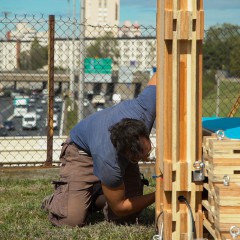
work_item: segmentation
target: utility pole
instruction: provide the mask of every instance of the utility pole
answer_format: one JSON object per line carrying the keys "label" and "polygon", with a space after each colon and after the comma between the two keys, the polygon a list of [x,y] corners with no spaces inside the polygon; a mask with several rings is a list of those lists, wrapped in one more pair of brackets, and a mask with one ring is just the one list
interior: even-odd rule
{"label": "utility pole", "polygon": [[84,119],[83,118],[83,109],[84,91],[84,77],[85,79],[84,68],[85,50],[85,26],[86,22],[85,15],[85,0],[80,0],[80,34],[79,38],[80,46],[80,66],[79,73],[78,92],[78,120]]}
{"label": "utility pole", "polygon": [[74,103],[75,99],[74,92],[75,72],[75,43],[76,25],[76,0],[73,0],[73,24],[72,41],[72,52],[70,62],[70,85],[69,90],[70,94],[71,106],[71,110],[74,110]]}

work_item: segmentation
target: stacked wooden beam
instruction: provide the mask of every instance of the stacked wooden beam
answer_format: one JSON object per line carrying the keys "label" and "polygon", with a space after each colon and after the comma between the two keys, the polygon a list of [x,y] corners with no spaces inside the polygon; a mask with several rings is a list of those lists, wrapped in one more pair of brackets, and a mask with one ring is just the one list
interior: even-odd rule
{"label": "stacked wooden beam", "polygon": [[207,183],[203,185],[207,192],[207,199],[203,199],[203,205],[205,209],[204,213],[205,213],[204,225],[213,236],[216,239],[240,239],[240,232],[238,236],[230,233],[232,227],[232,233],[234,233],[234,226],[236,226],[235,231],[240,231],[240,160],[240,140],[222,139],[215,136],[210,136],[208,137],[204,137],[203,144],[203,151],[206,168],[206,172],[205,173],[208,178]]}

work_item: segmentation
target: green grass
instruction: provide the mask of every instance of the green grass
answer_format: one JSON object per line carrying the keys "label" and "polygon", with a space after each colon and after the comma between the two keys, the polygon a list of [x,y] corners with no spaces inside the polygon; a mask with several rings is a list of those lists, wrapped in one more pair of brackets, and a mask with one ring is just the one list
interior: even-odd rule
{"label": "green grass", "polygon": [[[68,239],[82,239],[86,240],[91,239],[107,240],[112,239],[135,239],[142,240],[151,239],[155,233],[155,226],[154,222],[155,216],[154,204],[143,211],[138,224],[134,224],[126,226],[106,222],[103,218],[102,213],[96,213],[90,217],[87,226],[80,228],[70,228],[68,227],[58,228],[51,225],[47,218],[47,213],[40,209],[41,202],[44,197],[52,192],[51,178],[36,179],[24,179],[12,177],[0,179],[0,240],[18,239],[22,240],[31,239]],[[152,182],[149,187],[145,188],[145,193],[155,191],[154,182]]]}
{"label": "green grass", "polygon": [[[232,108],[237,99],[240,95],[240,83],[236,82],[221,82],[220,85],[219,92],[219,96],[217,96],[217,89],[215,89],[205,97],[203,99],[203,104],[202,102],[203,108],[203,115],[204,117],[211,116],[216,116],[217,108],[217,98],[219,103],[218,105],[219,113],[219,117],[227,117],[228,114]],[[240,108],[239,108],[236,113],[234,117],[240,117]]]}

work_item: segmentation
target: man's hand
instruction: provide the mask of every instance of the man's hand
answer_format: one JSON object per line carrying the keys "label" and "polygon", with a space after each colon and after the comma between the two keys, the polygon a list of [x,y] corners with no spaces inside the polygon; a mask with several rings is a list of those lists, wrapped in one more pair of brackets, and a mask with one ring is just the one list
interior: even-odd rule
{"label": "man's hand", "polygon": [[125,195],[125,187],[122,183],[119,187],[115,188],[110,188],[105,185],[102,182],[102,189],[109,205],[112,210],[117,216],[122,217],[136,213],[140,212],[142,210],[148,206],[155,202],[155,192],[146,195],[134,197],[132,198],[126,198]]}

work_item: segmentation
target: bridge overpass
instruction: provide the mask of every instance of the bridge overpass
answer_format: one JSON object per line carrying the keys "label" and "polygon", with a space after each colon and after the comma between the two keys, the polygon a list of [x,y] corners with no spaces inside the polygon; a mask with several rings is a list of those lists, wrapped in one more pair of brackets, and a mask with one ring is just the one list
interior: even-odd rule
{"label": "bridge overpass", "polygon": [[[9,82],[13,81],[22,82],[47,82],[48,80],[48,73],[25,73],[9,72],[3,73],[5,72],[0,72],[0,82]],[[70,81],[70,77],[69,74],[62,73],[62,74],[57,73],[55,74],[54,75],[54,82],[68,82]]]}

